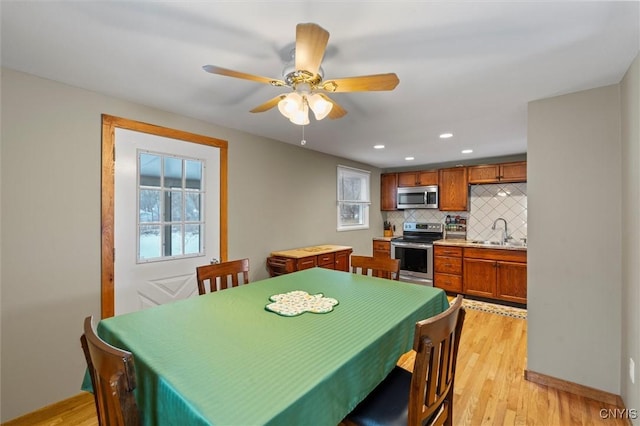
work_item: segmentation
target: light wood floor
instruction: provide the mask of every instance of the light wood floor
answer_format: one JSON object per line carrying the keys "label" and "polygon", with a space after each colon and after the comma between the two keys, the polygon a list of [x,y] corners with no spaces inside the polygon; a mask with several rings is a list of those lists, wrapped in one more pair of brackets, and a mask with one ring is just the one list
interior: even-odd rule
{"label": "light wood floor", "polygon": [[[628,425],[627,421],[610,419],[604,420],[600,418],[600,409],[614,408],[595,401],[547,388],[524,380],[524,370],[526,366],[526,341],[527,325],[526,321],[468,309],[461,340],[455,384],[454,413],[453,425],[547,425],[551,426],[582,425]],[[96,426],[97,422],[92,395],[84,393],[77,396],[6,423],[6,426],[65,425]],[[399,364],[406,368],[412,366],[412,354],[408,353],[400,359]]]}

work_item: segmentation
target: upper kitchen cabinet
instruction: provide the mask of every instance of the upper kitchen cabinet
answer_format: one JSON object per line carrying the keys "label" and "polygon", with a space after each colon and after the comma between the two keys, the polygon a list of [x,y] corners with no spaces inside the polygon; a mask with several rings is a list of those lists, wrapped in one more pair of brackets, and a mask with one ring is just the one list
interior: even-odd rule
{"label": "upper kitchen cabinet", "polygon": [[439,169],[439,211],[468,211],[469,196],[467,167],[454,167],[454,168]]}
{"label": "upper kitchen cabinet", "polygon": [[438,185],[438,170],[431,170],[429,171],[402,172],[397,174],[398,184],[399,187],[411,187],[415,186]]}
{"label": "upper kitchen cabinet", "polygon": [[381,206],[381,210],[386,211],[392,211],[397,210],[397,185],[398,187],[397,174],[395,173],[387,173],[385,174],[381,174],[380,178],[381,186],[381,195],[380,200]]}
{"label": "upper kitchen cabinet", "polygon": [[527,178],[527,172],[526,161],[518,162],[484,165],[472,166],[468,167],[468,183],[473,184],[502,183],[517,182],[526,182]]}
{"label": "upper kitchen cabinet", "polygon": [[500,182],[527,182],[527,165],[526,160],[521,162],[508,163],[500,164]]}

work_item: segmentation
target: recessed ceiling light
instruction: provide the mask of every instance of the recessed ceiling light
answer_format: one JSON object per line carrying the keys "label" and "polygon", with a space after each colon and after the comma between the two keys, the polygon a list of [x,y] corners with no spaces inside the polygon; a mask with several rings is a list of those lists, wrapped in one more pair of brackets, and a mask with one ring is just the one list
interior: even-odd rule
{"label": "recessed ceiling light", "polygon": [[473,152],[473,150],[471,149],[464,149],[466,150],[462,150],[461,153],[464,154],[469,154]]}
{"label": "recessed ceiling light", "polygon": [[454,135],[452,133],[446,132],[448,133],[443,133],[438,136],[442,139],[444,139],[450,138]]}
{"label": "recessed ceiling light", "polygon": [[415,159],[414,157],[410,156],[406,157],[405,158],[406,161],[411,161]]}
{"label": "recessed ceiling light", "polygon": [[384,149],[385,147],[385,145],[379,144],[378,145],[374,145],[373,148],[376,149]]}

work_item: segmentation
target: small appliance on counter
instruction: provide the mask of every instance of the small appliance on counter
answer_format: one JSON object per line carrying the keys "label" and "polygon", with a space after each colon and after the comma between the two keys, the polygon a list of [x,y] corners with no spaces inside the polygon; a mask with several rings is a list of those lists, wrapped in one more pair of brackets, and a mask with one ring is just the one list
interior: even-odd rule
{"label": "small appliance on counter", "polygon": [[445,220],[444,231],[444,239],[460,239],[465,240],[467,233],[467,219],[458,215],[455,216],[447,215]]}

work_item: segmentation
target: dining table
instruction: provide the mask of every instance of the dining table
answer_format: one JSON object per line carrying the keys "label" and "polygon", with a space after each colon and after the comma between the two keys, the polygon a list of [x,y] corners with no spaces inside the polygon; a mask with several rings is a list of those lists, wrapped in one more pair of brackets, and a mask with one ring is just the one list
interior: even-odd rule
{"label": "dining table", "polygon": [[96,328],[99,336],[111,345],[133,352],[137,379],[136,398],[144,425],[336,425],[383,380],[396,364],[401,355],[412,349],[415,323],[444,311],[449,305],[445,292],[437,288],[316,267],[101,320]]}

